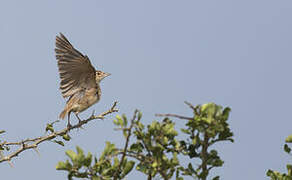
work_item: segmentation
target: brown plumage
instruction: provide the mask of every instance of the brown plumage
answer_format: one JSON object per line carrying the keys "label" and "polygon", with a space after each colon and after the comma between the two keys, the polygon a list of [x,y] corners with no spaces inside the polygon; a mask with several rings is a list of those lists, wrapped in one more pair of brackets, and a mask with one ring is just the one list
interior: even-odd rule
{"label": "brown plumage", "polygon": [[78,113],[82,112],[92,105],[99,101],[101,94],[101,90],[99,85],[100,81],[111,74],[100,71],[96,71],[92,65],[88,57],[84,55],[74,48],[65,36],[61,32],[59,36],[56,37],[56,46],[55,50],[56,54],[56,58],[58,62],[58,67],[61,80],[60,84],[60,88],[64,98],[70,97],[69,98],[64,109],[60,114],[59,118],[64,119],[67,114],[68,116],[68,126],[70,126],[70,113],[74,112],[76,116],[79,120]]}

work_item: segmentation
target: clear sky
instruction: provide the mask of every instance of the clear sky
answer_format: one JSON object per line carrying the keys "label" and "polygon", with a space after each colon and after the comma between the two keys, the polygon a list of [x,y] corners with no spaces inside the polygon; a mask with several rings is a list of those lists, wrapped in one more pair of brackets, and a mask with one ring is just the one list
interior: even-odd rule
{"label": "clear sky", "polygon": [[[251,180],[268,179],[265,174],[269,168],[285,172],[285,164],[291,162],[291,158],[282,151],[285,137],[292,133],[291,107],[292,47],[292,0],[247,0],[243,1],[225,0],[131,0],[115,1],[105,0],[71,1],[51,0],[47,1],[31,0],[19,1],[11,0],[0,2],[0,47],[1,51],[0,70],[1,94],[0,92],[1,124],[0,129],[6,130],[5,140],[19,140],[44,134],[45,124],[55,120],[66,104],[59,90],[59,80],[54,52],[55,36],[62,31],[75,47],[88,56],[97,69],[112,73],[112,76],[102,82],[102,97],[99,103],[79,116],[86,118],[94,108],[98,113],[108,109],[114,100],[118,100],[120,112],[130,116],[136,107],[141,109],[144,115],[143,122],[148,123],[155,119],[154,113],[174,113],[190,116],[191,112],[183,103],[186,99],[194,104],[210,102],[232,107],[230,125],[235,135],[235,143],[223,143],[218,146],[222,158],[225,162],[224,166],[215,171],[225,180]],[[120,132],[113,132],[112,117],[105,120],[89,123],[84,130],[75,131],[70,134],[74,138],[64,147],[51,143],[42,144],[39,149],[40,157],[33,151],[25,151],[20,157],[13,160],[14,169],[6,163],[0,164],[1,179],[42,179],[46,180],[66,178],[66,173],[54,170],[57,162],[65,159],[64,152],[68,149],[72,149],[77,145],[98,155],[104,147],[104,141],[121,142]],[[144,178],[140,173],[136,173],[128,179]],[[60,126],[66,126],[64,121]]]}

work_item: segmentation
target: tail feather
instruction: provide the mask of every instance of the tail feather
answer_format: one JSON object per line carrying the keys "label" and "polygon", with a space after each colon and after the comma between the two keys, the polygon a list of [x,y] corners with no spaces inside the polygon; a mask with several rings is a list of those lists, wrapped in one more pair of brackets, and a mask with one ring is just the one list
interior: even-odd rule
{"label": "tail feather", "polygon": [[66,115],[68,112],[66,108],[60,113],[59,117],[60,119],[64,119]]}

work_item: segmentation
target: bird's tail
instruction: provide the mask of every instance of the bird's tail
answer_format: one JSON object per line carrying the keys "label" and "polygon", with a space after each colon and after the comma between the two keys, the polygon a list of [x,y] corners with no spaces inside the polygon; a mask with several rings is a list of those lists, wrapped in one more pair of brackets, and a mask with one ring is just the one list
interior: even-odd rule
{"label": "bird's tail", "polygon": [[64,119],[66,115],[68,112],[67,108],[66,108],[60,113],[59,117],[60,119]]}

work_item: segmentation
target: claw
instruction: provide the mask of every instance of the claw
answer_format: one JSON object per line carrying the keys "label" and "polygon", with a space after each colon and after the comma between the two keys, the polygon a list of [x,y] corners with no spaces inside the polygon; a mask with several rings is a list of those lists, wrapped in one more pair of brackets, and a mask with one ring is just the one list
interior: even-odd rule
{"label": "claw", "polygon": [[[79,117],[77,113],[75,113],[76,116],[79,122],[79,125],[82,121]],[[80,128],[80,129],[84,129],[81,125]],[[79,131],[79,128],[78,129]]]}
{"label": "claw", "polygon": [[79,117],[77,113],[75,113],[76,116],[80,124],[81,120],[82,121]]}
{"label": "claw", "polygon": [[67,127],[68,129],[72,127],[72,126],[68,120]]}
{"label": "claw", "polygon": [[95,111],[94,109],[91,116],[94,116],[95,112]]}

